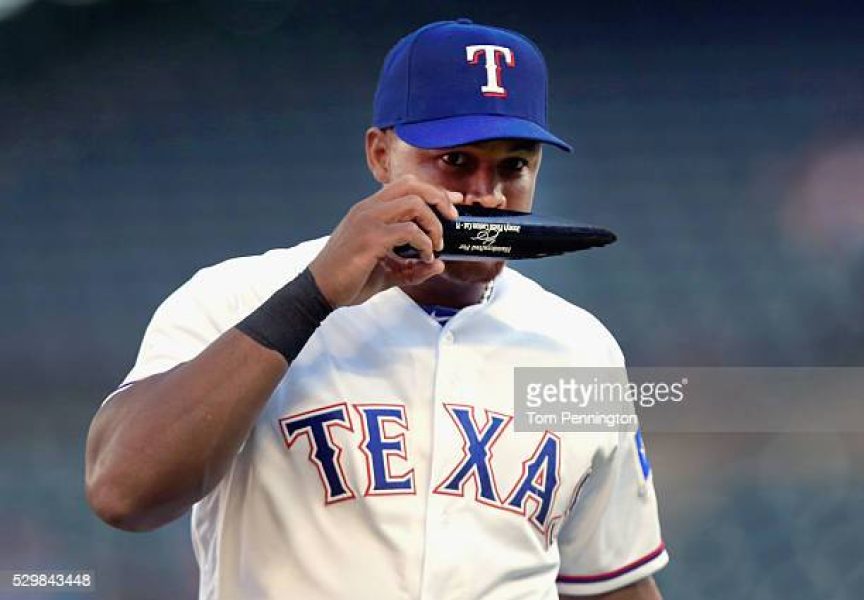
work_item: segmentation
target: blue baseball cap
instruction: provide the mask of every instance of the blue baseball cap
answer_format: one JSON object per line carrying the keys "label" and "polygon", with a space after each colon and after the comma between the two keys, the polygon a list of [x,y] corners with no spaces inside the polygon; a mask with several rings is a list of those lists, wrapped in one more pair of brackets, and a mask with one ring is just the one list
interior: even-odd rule
{"label": "blue baseball cap", "polygon": [[381,129],[392,127],[400,138],[413,146],[430,149],[459,146],[492,139],[512,138],[533,140],[551,144],[567,151],[572,147],[550,132],[547,125],[547,70],[541,53],[534,43],[519,33],[505,29],[475,24],[467,18],[428,24],[403,38],[391,49],[384,61],[374,101],[373,125]]}

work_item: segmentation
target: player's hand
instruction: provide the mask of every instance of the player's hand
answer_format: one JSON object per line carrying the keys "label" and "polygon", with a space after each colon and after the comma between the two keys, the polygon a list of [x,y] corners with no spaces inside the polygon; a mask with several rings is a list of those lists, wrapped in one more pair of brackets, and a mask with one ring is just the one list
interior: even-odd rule
{"label": "player's hand", "polygon": [[[332,233],[328,242],[309,267],[320,290],[334,308],[361,303],[377,293],[393,286],[417,284],[444,271],[444,263],[433,255],[443,248],[443,233],[440,221],[434,211],[449,219],[454,219],[459,215],[453,204],[462,201],[462,195],[421,181],[410,174],[385,185],[381,190],[353,206]],[[420,259],[405,259],[394,255],[393,248],[408,243],[419,251]]]}

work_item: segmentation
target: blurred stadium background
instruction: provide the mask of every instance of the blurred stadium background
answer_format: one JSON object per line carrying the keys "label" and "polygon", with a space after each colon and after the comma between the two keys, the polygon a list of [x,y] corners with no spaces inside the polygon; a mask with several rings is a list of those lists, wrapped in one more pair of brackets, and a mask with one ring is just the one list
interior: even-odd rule
{"label": "blurred stadium background", "polygon": [[[544,285],[594,312],[612,329],[633,365],[846,366],[864,362],[864,9],[858,4],[768,2],[760,7],[681,2],[572,4],[435,2],[422,6],[377,0],[362,4],[265,0],[0,2],[0,320],[0,408],[0,570],[60,568],[95,570],[100,599],[193,598],[197,579],[186,519],[151,534],[112,532],[87,511],[81,489],[86,428],[99,403],[132,365],[143,328],[160,300],[201,266],[325,234],[349,205],[375,189],[363,163],[362,140],[380,60],[396,38],[426,21],[460,16],[519,29],[539,41],[551,69],[552,127],[576,146],[575,156],[547,150],[537,198],[538,210],[612,227],[622,241],[606,250],[518,265]],[[739,435],[649,434],[665,535],[674,560],[657,578],[669,599],[854,599],[864,590],[864,436],[851,434]]]}

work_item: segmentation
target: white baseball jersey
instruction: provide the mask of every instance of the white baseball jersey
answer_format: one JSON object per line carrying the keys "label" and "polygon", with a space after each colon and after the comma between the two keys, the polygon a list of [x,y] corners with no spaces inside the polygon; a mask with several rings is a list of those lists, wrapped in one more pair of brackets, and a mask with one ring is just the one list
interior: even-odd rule
{"label": "white baseball jersey", "polygon": [[[593,595],[621,587],[659,570],[668,560],[660,535],[654,489],[640,437],[633,433],[518,433],[513,430],[513,369],[517,366],[623,366],[623,357],[612,335],[593,317],[508,267],[497,279],[487,303],[466,307],[442,327],[397,287],[380,293],[361,305],[336,309],[316,330],[271,397],[223,480],[192,509],[191,532],[200,571],[200,599],[304,599],[553,600],[558,594]],[[323,238],[256,256],[233,259],[198,272],[159,307],[146,331],[137,361],[124,383],[130,383],[188,361],[305,268],[327,240]]]}

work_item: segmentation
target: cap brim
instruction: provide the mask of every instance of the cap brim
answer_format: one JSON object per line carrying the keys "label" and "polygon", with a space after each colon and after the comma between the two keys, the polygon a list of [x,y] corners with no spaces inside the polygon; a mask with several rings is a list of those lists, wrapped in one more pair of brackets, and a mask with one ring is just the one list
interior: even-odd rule
{"label": "cap brim", "polygon": [[572,147],[540,126],[531,121],[510,116],[498,115],[468,115],[421,122],[396,124],[395,129],[398,136],[410,145],[426,149],[446,148],[467,145],[474,143],[496,139],[519,139],[532,140],[553,145],[568,152],[572,151]]}

